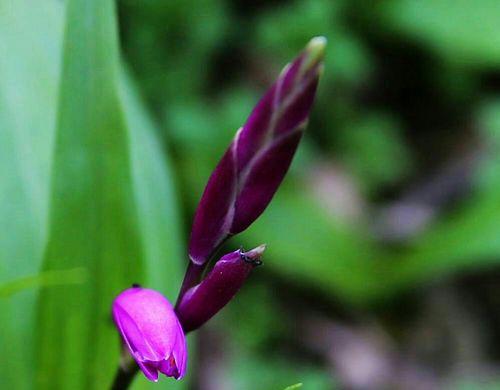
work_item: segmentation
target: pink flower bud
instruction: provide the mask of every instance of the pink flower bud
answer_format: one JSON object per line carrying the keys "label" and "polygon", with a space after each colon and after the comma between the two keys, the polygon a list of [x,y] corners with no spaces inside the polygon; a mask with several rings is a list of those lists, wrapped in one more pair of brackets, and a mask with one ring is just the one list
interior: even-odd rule
{"label": "pink flower bud", "polygon": [[113,302],[113,318],[125,344],[147,378],[152,381],[158,381],[158,372],[180,380],[186,373],[187,349],[184,332],[171,304],[163,295],[156,291],[138,287],[132,287],[119,294]]}

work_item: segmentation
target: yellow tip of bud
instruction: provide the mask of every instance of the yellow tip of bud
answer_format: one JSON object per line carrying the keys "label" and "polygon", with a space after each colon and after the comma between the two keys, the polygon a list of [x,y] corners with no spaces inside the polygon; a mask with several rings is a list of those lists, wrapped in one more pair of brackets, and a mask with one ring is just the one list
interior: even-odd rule
{"label": "yellow tip of bud", "polygon": [[245,252],[245,255],[252,258],[256,258],[261,256],[265,250],[266,248],[266,244],[261,244],[261,245],[247,252]]}
{"label": "yellow tip of bud", "polygon": [[311,39],[307,45],[305,49],[306,54],[306,58],[302,66],[302,70],[306,71],[316,65],[323,60],[326,48],[327,40],[324,36],[318,36]]}
{"label": "yellow tip of bud", "polygon": [[307,45],[307,50],[311,53],[317,53],[318,57],[323,56],[324,54],[325,48],[327,44],[327,40],[326,37],[322,36],[318,36],[312,38]]}

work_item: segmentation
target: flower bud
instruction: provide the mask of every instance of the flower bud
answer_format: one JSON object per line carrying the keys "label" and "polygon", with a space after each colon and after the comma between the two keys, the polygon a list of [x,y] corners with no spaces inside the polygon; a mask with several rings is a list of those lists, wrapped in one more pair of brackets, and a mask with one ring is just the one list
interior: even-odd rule
{"label": "flower bud", "polygon": [[264,211],[281,183],[289,167],[307,122],[314,98],[321,70],[326,40],[322,36],[311,40],[303,52],[290,64],[286,66],[275,83],[267,92],[254,109],[244,126],[240,129],[209,179],[195,215],[189,246],[190,259],[196,264],[202,265],[210,258],[218,247],[230,236],[243,231]]}
{"label": "flower bud", "polygon": [[213,269],[208,274],[201,283],[187,290],[178,303],[176,309],[179,318],[186,332],[196,329],[206,322],[227,304],[239,290],[254,267],[261,264],[260,258],[265,248],[265,244],[247,252],[238,250],[225,255],[215,264]]}
{"label": "flower bud", "polygon": [[163,295],[156,291],[138,287],[133,287],[124,291],[115,298],[112,309],[114,321],[121,335],[126,346],[144,374],[150,381],[158,381],[158,372],[180,380],[186,374],[187,348],[183,330],[171,304]]}

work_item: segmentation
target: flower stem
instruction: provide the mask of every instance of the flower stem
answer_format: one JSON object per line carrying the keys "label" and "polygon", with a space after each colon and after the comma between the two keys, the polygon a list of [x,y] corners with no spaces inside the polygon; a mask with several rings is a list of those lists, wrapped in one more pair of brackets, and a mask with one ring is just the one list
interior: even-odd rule
{"label": "flower stem", "polygon": [[202,265],[198,265],[192,262],[189,262],[179,294],[176,306],[177,306],[186,292],[188,290],[192,287],[200,283],[203,273],[206,267],[206,264]]}
{"label": "flower stem", "polygon": [[135,376],[139,369],[138,365],[131,356],[127,352],[127,355],[124,354],[122,357],[122,361],[119,366],[112,384],[111,390],[124,390],[128,389],[132,382]]}

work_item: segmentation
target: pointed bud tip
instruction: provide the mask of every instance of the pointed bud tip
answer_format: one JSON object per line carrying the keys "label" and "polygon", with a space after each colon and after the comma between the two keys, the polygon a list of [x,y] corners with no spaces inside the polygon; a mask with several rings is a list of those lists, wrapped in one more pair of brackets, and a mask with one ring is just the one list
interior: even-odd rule
{"label": "pointed bud tip", "polygon": [[244,255],[252,259],[256,259],[261,257],[261,256],[265,250],[267,245],[265,244],[261,244],[261,245],[255,248],[244,253]]}
{"label": "pointed bud tip", "polygon": [[309,54],[309,58],[313,61],[315,62],[320,60],[324,57],[327,41],[326,37],[322,36],[319,36],[312,38],[309,42],[306,47],[306,49]]}

